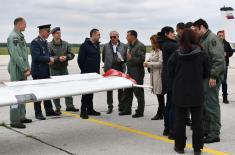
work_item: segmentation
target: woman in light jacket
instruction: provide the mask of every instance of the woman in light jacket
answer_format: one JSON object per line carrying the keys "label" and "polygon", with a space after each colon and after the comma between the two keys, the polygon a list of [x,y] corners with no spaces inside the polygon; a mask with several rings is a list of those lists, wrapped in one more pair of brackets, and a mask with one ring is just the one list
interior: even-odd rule
{"label": "woman in light jacket", "polygon": [[152,48],[151,55],[147,62],[144,63],[144,66],[148,68],[150,72],[150,79],[152,87],[153,87],[152,92],[157,95],[157,100],[158,98],[159,105],[157,113],[152,119],[153,120],[162,120],[163,118],[164,111],[165,105],[164,100],[164,96],[162,93],[162,81],[161,77],[162,69],[162,52],[157,41],[157,35],[153,35],[150,37],[151,45],[152,43]]}

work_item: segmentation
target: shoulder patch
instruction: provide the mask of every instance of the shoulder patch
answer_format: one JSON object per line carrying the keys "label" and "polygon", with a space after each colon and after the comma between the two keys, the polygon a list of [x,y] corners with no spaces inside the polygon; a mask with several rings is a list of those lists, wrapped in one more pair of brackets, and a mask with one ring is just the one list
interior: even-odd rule
{"label": "shoulder patch", "polygon": [[17,38],[13,38],[13,43],[16,47],[18,45],[19,41],[19,39]]}
{"label": "shoulder patch", "polygon": [[211,43],[213,47],[217,46],[217,43],[215,39],[214,38],[211,42]]}

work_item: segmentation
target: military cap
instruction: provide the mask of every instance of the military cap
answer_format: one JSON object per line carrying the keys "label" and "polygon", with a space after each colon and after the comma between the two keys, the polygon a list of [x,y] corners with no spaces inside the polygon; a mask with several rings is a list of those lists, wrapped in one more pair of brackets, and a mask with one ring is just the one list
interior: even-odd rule
{"label": "military cap", "polygon": [[42,29],[45,29],[46,28],[50,29],[51,25],[52,24],[49,24],[45,25],[41,25],[36,28]]}
{"label": "military cap", "polygon": [[53,34],[57,32],[58,31],[60,31],[60,27],[56,27],[52,29],[50,33]]}

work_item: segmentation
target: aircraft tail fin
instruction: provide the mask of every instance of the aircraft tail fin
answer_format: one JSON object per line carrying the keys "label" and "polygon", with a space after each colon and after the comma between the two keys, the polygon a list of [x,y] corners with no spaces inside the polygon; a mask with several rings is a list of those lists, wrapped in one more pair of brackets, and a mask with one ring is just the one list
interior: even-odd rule
{"label": "aircraft tail fin", "polygon": [[234,9],[231,7],[227,7],[223,6],[225,7],[220,8],[221,14],[222,16],[223,26],[225,33],[226,40],[230,42],[232,48],[235,49],[235,20]]}

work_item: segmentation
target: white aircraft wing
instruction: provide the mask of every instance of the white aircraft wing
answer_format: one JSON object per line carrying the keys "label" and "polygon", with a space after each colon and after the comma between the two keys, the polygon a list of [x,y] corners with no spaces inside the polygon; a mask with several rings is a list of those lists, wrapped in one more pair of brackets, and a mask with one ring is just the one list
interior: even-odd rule
{"label": "white aircraft wing", "polygon": [[22,81],[12,82],[6,82],[0,85],[0,106],[7,106],[11,105],[31,102],[63,97],[79,95],[99,92],[124,88],[131,88],[133,85],[133,81],[127,79],[123,77],[114,76],[104,77],[98,74],[94,73],[90,73],[88,74],[80,74],[60,76],[53,76],[49,79],[35,80]]}

